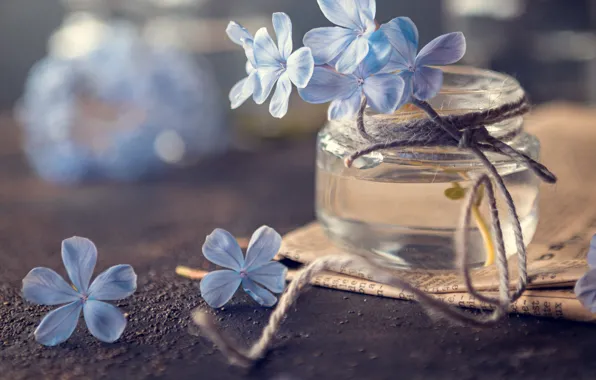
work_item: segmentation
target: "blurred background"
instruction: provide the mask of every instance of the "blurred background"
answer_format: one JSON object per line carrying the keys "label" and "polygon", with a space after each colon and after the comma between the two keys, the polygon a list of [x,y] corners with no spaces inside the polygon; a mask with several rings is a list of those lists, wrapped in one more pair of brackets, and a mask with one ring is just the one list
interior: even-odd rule
{"label": "blurred background", "polygon": [[[226,38],[225,29],[229,20],[236,20],[254,33],[261,25],[270,26],[271,12],[284,11],[293,18],[295,46],[301,45],[301,37],[311,28],[330,25],[314,0],[3,0],[0,4],[0,105],[4,120],[19,121],[1,124],[8,129],[20,124],[21,143],[31,162],[41,176],[53,182],[76,183],[89,176],[133,180],[164,166],[191,165],[201,158],[230,148],[255,149],[264,139],[309,136],[324,123],[326,108],[304,104],[294,92],[288,116],[282,120],[272,119],[266,106],[256,106],[249,100],[238,110],[230,111],[227,95],[230,88],[244,76],[245,57],[241,49]],[[563,100],[591,104],[596,103],[596,0],[431,0],[401,1],[377,0],[377,19],[382,23],[396,16],[407,15],[418,25],[422,45],[441,33],[460,30],[467,36],[468,50],[463,63],[508,73],[518,79],[535,103]]]}

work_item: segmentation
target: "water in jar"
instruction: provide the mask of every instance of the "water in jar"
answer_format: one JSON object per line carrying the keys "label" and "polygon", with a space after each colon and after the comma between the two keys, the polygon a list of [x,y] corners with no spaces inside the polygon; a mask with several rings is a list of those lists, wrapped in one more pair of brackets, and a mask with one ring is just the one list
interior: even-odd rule
{"label": "water in jar", "polygon": [[[388,259],[391,265],[408,268],[447,269],[455,268],[454,238],[462,210],[464,199],[452,199],[445,194],[446,190],[454,187],[469,188],[473,180],[483,169],[474,161],[445,165],[438,161],[420,165],[402,159],[389,159],[380,153],[374,153],[355,162],[355,167],[348,169],[344,167],[343,158],[346,152],[322,131],[319,140],[317,167],[316,207],[318,219],[322,223],[331,239],[337,244],[354,253],[380,255]],[[535,232],[538,217],[537,213],[538,181],[532,172],[512,161],[496,165],[514,200],[521,223],[525,244],[529,243]],[[470,255],[469,266],[483,266],[486,258],[485,243],[473,217],[469,242]],[[499,214],[508,256],[516,252],[512,225],[503,199],[498,196]],[[482,218],[490,228],[490,218],[487,205],[484,201],[479,210]]]}

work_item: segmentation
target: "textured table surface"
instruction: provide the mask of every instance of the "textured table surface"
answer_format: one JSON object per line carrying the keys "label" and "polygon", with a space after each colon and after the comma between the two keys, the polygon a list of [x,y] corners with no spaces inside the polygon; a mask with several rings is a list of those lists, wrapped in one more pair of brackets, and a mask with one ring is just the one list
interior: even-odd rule
{"label": "textured table surface", "polygon": [[[100,378],[251,379],[542,379],[593,379],[596,374],[596,361],[593,354],[596,343],[596,326],[572,322],[511,316],[494,328],[480,330],[429,319],[417,304],[313,288],[300,299],[283,326],[276,349],[252,371],[230,368],[210,343],[200,337],[190,321],[190,311],[204,304],[198,293],[198,283],[173,275],[175,265],[202,266],[200,248],[206,235],[215,227],[224,227],[237,236],[247,236],[260,225],[268,223],[283,234],[313,219],[314,137],[305,140],[264,146],[258,153],[233,153],[203,163],[195,168],[176,172],[162,180],[136,184],[92,184],[76,188],[63,188],[40,182],[30,171],[18,150],[18,141],[12,138],[0,140],[0,367],[0,379],[43,378],[72,379]],[[51,349],[36,344],[31,333],[48,308],[25,304],[19,296],[20,280],[35,266],[48,266],[65,275],[60,256],[60,240],[75,235],[89,237],[99,246],[98,272],[117,263],[131,263],[139,275],[138,293],[118,304],[130,317],[124,336],[114,344],[102,344],[91,337],[82,322],[69,341]],[[222,310],[214,311],[220,324],[247,345],[256,339],[270,312],[258,307],[242,294]],[[9,120],[2,119],[0,129],[8,134],[15,128]]]}

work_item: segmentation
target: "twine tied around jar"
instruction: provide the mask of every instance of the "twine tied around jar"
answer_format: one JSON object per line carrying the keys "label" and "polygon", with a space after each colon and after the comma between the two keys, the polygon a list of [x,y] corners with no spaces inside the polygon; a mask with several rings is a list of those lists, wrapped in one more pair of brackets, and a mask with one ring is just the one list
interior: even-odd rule
{"label": "twine tied around jar", "polygon": [[[426,113],[428,117],[390,126],[381,121],[365,120],[366,98],[362,101],[354,129],[352,122],[346,121],[346,133],[363,141],[366,146],[356,151],[345,159],[345,166],[350,167],[358,157],[380,150],[447,146],[468,150],[477,157],[487,171],[474,180],[470,191],[466,192],[462,211],[455,239],[457,265],[462,274],[468,292],[477,299],[491,306],[491,313],[477,315],[466,312],[435,298],[398,277],[377,261],[362,256],[348,255],[321,257],[303,268],[289,285],[272,314],[259,340],[249,349],[245,349],[219,331],[211,315],[198,311],[193,312],[193,320],[223,353],[231,364],[249,368],[265,356],[273,343],[275,336],[288,312],[303,290],[317,274],[332,268],[354,266],[372,275],[372,280],[390,286],[401,288],[412,293],[429,314],[441,316],[451,321],[480,327],[493,325],[506,315],[509,305],[517,300],[524,292],[528,283],[526,250],[521,226],[515,205],[503,179],[494,165],[487,157],[485,152],[502,154],[528,167],[542,180],[548,183],[554,183],[558,180],[550,170],[522,152],[518,151],[497,138],[490,135],[486,126],[524,115],[531,109],[526,96],[516,101],[488,110],[456,115],[440,116],[429,103],[415,99],[411,103]],[[482,192],[486,195],[489,205],[492,229],[496,245],[496,262],[499,278],[498,297],[491,297],[480,293],[473,285],[470,270],[467,265],[469,254],[468,245],[473,207],[482,199]],[[503,235],[499,218],[493,181],[505,200],[515,236],[518,264],[518,281],[515,291],[511,292],[509,288],[509,271]]]}
{"label": "twine tied around jar", "polygon": [[[548,183],[555,183],[558,178],[543,165],[489,134],[485,126],[494,124],[529,113],[530,107],[527,97],[523,96],[519,100],[486,110],[456,115],[440,116],[428,102],[413,99],[412,103],[426,113],[429,117],[406,122],[391,126],[372,118],[366,124],[363,116],[368,102],[363,98],[357,119],[357,132],[368,145],[358,150],[345,159],[346,166],[350,167],[357,158],[376,151],[387,149],[395,149],[445,146],[471,150],[478,157],[475,147],[483,151],[503,154],[525,165],[544,181]],[[351,137],[354,138],[355,129],[351,128]],[[344,129],[350,132],[350,127]],[[507,135],[502,139],[508,139]]]}

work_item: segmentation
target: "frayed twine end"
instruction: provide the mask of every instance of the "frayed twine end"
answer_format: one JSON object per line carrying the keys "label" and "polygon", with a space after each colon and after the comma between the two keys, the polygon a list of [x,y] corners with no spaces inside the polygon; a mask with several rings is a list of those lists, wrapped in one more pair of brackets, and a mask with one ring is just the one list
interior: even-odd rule
{"label": "frayed twine end", "polygon": [[192,320],[200,329],[224,355],[228,360],[231,365],[237,366],[245,368],[249,368],[253,366],[257,360],[250,357],[244,350],[237,348],[237,344],[234,343],[219,330],[213,316],[204,312],[200,309],[195,309],[192,313]]}
{"label": "frayed twine end", "polygon": [[351,168],[353,164],[354,159],[353,161],[352,157],[346,157],[344,160],[344,164],[346,168]]}

